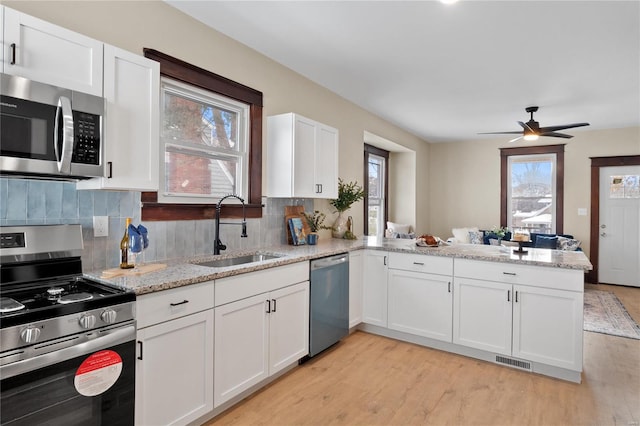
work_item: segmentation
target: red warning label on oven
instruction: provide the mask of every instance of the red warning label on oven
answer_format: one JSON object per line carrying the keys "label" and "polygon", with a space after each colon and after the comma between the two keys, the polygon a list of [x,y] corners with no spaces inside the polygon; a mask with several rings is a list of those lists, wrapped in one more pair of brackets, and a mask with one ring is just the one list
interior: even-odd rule
{"label": "red warning label on oven", "polygon": [[113,386],[121,374],[122,368],[122,358],[116,352],[109,350],[104,350],[92,354],[84,360],[77,370],[74,379],[74,384],[76,389],[81,395],[88,396],[95,396],[101,394]]}

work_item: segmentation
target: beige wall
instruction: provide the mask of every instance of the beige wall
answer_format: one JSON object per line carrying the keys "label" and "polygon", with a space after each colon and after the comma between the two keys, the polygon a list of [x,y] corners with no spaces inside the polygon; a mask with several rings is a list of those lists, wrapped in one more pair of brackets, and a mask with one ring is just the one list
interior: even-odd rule
{"label": "beige wall", "polygon": [[[369,131],[407,147],[416,152],[416,161],[426,164],[428,157],[428,146],[424,141],[373,115],[264,56],[189,17],[160,1],[67,1],[2,1],[5,5],[69,29],[141,55],[143,47],[153,48],[263,92],[264,96],[264,116],[287,112],[295,112],[337,128],[340,132],[339,175],[345,181],[357,180],[361,185],[363,178],[363,133]],[[354,217],[354,232],[361,236],[363,227],[363,206],[361,202],[352,207],[348,214]],[[412,208],[414,217],[427,218],[426,196],[420,195]],[[331,208],[327,201],[316,201],[316,207],[331,213]],[[335,215],[328,214],[330,222]],[[266,127],[262,134],[266,139]]]}
{"label": "beige wall", "polygon": [[[455,227],[476,226],[484,229],[499,225],[500,213],[500,148],[525,145],[507,144],[503,138],[487,140],[430,145],[430,160],[429,165],[430,193],[434,201],[428,208],[429,226],[430,232],[445,238],[451,235],[451,229]],[[564,232],[571,234],[582,241],[583,250],[588,254],[590,239],[590,157],[640,155],[640,127],[621,129],[584,131],[576,131],[572,139],[558,141],[565,143],[564,220]],[[578,208],[587,208],[588,216],[578,216]],[[554,143],[552,139],[546,138],[545,142]]]}
{"label": "beige wall", "polygon": [[[340,133],[340,154],[339,175],[346,181],[356,180],[363,184],[363,133],[367,131],[414,151],[412,160],[409,154],[397,155],[397,166],[392,175],[394,204],[391,216],[397,220],[415,218],[416,232],[448,237],[452,227],[472,225],[491,227],[499,223],[499,148],[508,146],[503,139],[441,144],[429,144],[375,116],[243,45],[207,27],[160,1],[67,1],[2,1],[5,5],[127,50],[141,54],[143,47],[153,48],[264,92],[264,116],[293,111],[337,128]],[[589,216],[577,216],[577,207],[589,207],[590,156],[635,155],[640,154],[640,128],[604,131],[576,131],[574,138],[567,141],[565,161],[565,231],[584,241],[583,245],[588,248]],[[363,234],[363,207],[360,201],[347,213],[354,218],[356,235]],[[331,208],[325,200],[315,202],[317,208],[330,212]]]}

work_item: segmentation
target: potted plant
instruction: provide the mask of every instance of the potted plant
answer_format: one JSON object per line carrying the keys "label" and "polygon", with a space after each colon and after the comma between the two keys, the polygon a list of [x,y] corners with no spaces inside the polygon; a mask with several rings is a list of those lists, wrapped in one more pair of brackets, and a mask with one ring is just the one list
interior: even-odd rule
{"label": "potted plant", "polygon": [[343,238],[345,233],[348,229],[347,223],[348,218],[344,217],[343,213],[350,208],[352,204],[364,198],[365,193],[362,187],[357,184],[357,181],[345,183],[339,177],[338,188],[338,198],[330,201],[330,204],[338,211],[338,216],[332,227],[332,235],[336,238]]}
{"label": "potted plant", "polygon": [[490,233],[496,235],[498,238],[498,245],[500,245],[501,244],[501,240],[504,239],[504,238],[508,231],[508,227],[495,226],[491,229]]}
{"label": "potted plant", "polygon": [[309,245],[314,245],[317,243],[318,235],[318,231],[322,229],[332,229],[331,227],[323,225],[326,218],[325,214],[317,210],[311,213],[303,212],[301,213],[305,219],[310,228],[310,232],[307,236],[307,241]]}

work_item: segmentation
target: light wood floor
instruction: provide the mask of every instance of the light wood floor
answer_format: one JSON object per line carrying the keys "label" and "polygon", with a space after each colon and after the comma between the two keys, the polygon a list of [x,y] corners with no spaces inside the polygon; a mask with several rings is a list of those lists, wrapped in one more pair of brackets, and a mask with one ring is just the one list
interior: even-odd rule
{"label": "light wood floor", "polygon": [[[307,362],[211,421],[208,425],[625,425],[640,426],[640,341],[595,333],[585,332],[583,381],[580,385],[521,371],[357,331],[323,354]],[[636,321],[640,320],[640,288],[588,285],[588,287],[615,292]]]}

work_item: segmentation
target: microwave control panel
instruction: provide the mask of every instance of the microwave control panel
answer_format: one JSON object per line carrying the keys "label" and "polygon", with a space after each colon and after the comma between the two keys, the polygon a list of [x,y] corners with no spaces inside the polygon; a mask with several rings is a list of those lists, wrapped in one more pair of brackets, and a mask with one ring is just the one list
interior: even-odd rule
{"label": "microwave control panel", "polygon": [[101,116],[83,112],[73,111],[74,125],[74,149],[72,158],[72,162],[77,163],[99,165],[100,161],[101,125]]}

